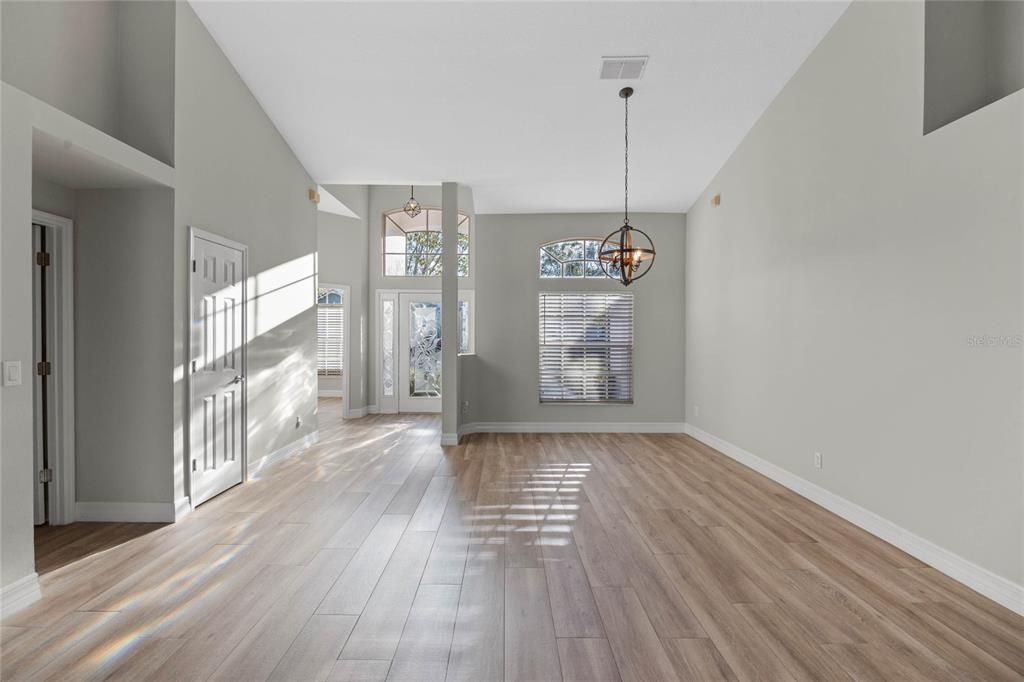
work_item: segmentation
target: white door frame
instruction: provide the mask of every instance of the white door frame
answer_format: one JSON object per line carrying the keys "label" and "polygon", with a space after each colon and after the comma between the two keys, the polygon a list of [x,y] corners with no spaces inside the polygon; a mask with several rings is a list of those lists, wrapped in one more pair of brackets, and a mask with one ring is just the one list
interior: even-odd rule
{"label": "white door frame", "polygon": [[[350,355],[351,351],[350,326],[350,319],[351,285],[322,282],[318,282],[316,295],[318,299],[320,288],[340,289],[343,293],[343,361],[341,397],[343,401],[343,418],[351,418],[350,403],[349,399],[350,393]],[[337,397],[332,390],[321,391],[318,384],[318,396],[331,397]],[[315,305],[319,305],[319,303],[315,301]],[[317,378],[319,384],[319,374]]]}
{"label": "white door frame", "polygon": [[[52,262],[57,302],[53,343],[55,351],[52,355],[55,421],[51,426],[52,457],[50,463],[53,472],[54,484],[50,492],[49,516],[51,525],[64,525],[76,521],[75,455],[74,324],[74,247],[73,220],[41,211],[32,210],[32,223],[53,228],[58,240],[55,262]],[[35,377],[35,369],[33,365],[30,376]]]}
{"label": "white door frame", "polygon": [[[374,316],[376,321],[375,328],[376,336],[372,343],[371,348],[375,355],[375,372],[373,392],[376,397],[377,412],[384,414],[393,414],[399,412],[398,380],[399,368],[400,336],[399,303],[403,294],[441,294],[441,289],[377,289]],[[393,368],[395,383],[393,396],[384,396],[383,375],[383,329],[382,310],[384,300],[392,300],[394,308],[392,348]],[[475,289],[459,289],[458,300],[467,302],[469,307],[469,353],[475,353]]]}
{"label": "white door frame", "polygon": [[185,386],[187,399],[186,416],[184,426],[185,460],[182,464],[184,469],[190,510],[194,510],[191,469],[191,439],[194,402],[192,375],[192,364],[194,359],[192,355],[191,328],[194,312],[192,297],[192,264],[195,259],[195,240],[198,237],[242,252],[242,273],[241,277],[242,297],[242,322],[243,330],[241,335],[242,375],[245,379],[242,383],[242,419],[243,423],[241,449],[241,479],[243,483],[248,480],[248,419],[247,415],[248,401],[248,364],[247,351],[249,327],[248,323],[249,293],[248,270],[248,246],[194,226],[189,225],[188,254],[186,265],[186,291],[187,309],[185,347]]}

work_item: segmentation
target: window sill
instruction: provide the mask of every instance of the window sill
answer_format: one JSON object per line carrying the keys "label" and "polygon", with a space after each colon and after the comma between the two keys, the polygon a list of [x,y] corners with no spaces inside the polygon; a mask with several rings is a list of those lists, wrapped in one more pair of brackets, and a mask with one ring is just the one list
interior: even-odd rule
{"label": "window sill", "polygon": [[542,406],[630,406],[634,405],[634,401],[587,401],[558,400],[554,401],[539,401],[538,404]]}

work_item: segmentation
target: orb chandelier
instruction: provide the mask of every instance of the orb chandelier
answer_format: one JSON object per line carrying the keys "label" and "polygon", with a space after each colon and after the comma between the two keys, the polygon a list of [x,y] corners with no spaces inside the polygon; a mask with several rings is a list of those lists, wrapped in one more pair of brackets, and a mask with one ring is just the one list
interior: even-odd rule
{"label": "orb chandelier", "polygon": [[414,218],[421,213],[422,207],[414,195],[414,187],[410,185],[410,198],[404,205],[403,210],[410,218]]}
{"label": "orb chandelier", "polygon": [[600,247],[598,258],[602,268],[609,277],[619,280],[623,285],[628,286],[634,281],[646,275],[652,267],[656,254],[653,242],[646,233],[630,225],[628,210],[629,136],[628,102],[634,91],[632,87],[626,87],[619,91],[619,96],[625,100],[625,164],[624,187],[624,224],[605,238]]}

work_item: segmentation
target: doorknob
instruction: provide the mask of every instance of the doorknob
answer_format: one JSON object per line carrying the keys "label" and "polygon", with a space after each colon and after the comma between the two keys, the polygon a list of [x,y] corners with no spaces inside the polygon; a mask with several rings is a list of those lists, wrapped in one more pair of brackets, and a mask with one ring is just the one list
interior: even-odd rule
{"label": "doorknob", "polygon": [[234,384],[239,384],[245,381],[245,377],[241,375],[236,375],[233,379],[231,383]]}

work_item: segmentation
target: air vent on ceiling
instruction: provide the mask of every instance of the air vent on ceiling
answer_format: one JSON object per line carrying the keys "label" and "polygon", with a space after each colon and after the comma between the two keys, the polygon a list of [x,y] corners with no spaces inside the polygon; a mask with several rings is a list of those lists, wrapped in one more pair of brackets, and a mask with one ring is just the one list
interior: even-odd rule
{"label": "air vent on ceiling", "polygon": [[647,56],[609,57],[602,57],[602,66],[600,76],[601,79],[630,79],[634,80],[642,77],[648,58]]}

